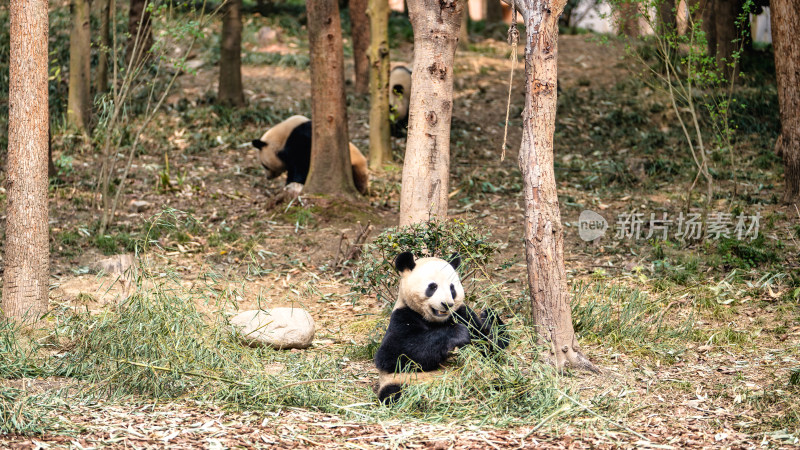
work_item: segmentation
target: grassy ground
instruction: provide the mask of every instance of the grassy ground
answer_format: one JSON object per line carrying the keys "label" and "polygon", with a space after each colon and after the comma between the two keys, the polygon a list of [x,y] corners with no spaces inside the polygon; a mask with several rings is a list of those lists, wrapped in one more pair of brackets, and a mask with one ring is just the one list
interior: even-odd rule
{"label": "grassy ground", "polygon": [[[456,54],[450,216],[457,221],[452,229],[435,231],[445,238],[464,232],[475,260],[465,278],[470,302],[501,309],[515,340],[507,354],[492,360],[465,349],[442,381],[412,393],[397,409],[378,406],[371,386],[378,377],[370,360],[387,319],[386,296],[371,288],[362,293],[364,269],[383,261],[388,228],[396,225],[403,139],[394,140],[397,161],[372,176],[372,194],[352,205],[324,198],[267,210],[263,206],[284,182],[266,180],[247,142],[290,114],[310,114],[308,61],[301,7],[289,3],[272,18],[246,15],[243,71],[249,106],[235,111],[215,105],[217,27],[210,27],[192,58],[197,73],[182,75],[137,155],[120,213],[108,233],[98,234],[95,201],[96,150],[63,126],[68,34],[64,9],[52,10],[54,154],[60,174],[51,186],[52,310],[42,330],[0,329],[0,428],[2,445],[69,447],[311,447],[429,446],[439,448],[614,446],[795,446],[800,432],[799,384],[789,380],[800,365],[800,214],[780,202],[782,169],[772,150],[778,129],[775,82],[764,63],[772,54],[758,54],[745,61],[745,71],[755,74],[734,92],[744,107],[735,114],[736,148],[711,152],[716,192],[710,211],[761,216],[759,239],[699,241],[614,239],[617,215],[632,212],[677,215],[685,209],[694,168],[666,96],[637,79],[619,41],[604,45],[593,35],[562,36],[559,41],[559,100],[555,157],[575,325],[586,354],[604,370],[601,376],[576,373],[559,376],[539,362],[530,327],[522,238],[523,203],[515,150],[520,140],[523,71],[518,66],[512,96],[508,155],[500,160],[510,61],[503,30],[474,23],[471,47]],[[225,319],[239,310],[300,304],[316,318],[317,333],[311,350],[286,352],[244,348],[231,336]],[[111,276],[89,272],[96,259],[140,249],[140,270],[124,308],[117,306],[125,288]],[[348,92],[350,140],[367,152],[367,100]],[[601,241],[588,245],[578,237],[577,216],[587,208],[602,214],[612,227]],[[399,16],[392,18],[392,60],[411,61],[410,28]],[[363,259],[342,264],[338,255],[367,223],[374,227]],[[265,49],[255,36],[262,25],[279,29],[283,40]],[[7,108],[6,91],[1,91],[0,108]],[[136,200],[149,202],[144,208],[128,205]],[[8,34],[2,33],[0,49],[7,47]],[[0,21],[7,21],[7,10],[0,6]],[[165,156],[171,165],[165,185]]]}

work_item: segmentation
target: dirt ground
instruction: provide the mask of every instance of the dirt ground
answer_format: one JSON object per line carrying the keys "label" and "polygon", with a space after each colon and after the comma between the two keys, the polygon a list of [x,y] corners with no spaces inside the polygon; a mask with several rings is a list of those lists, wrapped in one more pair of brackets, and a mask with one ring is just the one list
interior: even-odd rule
{"label": "dirt ground", "polygon": [[[567,268],[571,285],[603,281],[669,299],[667,320],[676,324],[692,315],[697,338],[687,339],[680,354],[662,355],[646,346],[596,336],[581,342],[586,354],[603,369],[601,375],[574,373],[563,377],[563,383],[580,397],[573,405],[577,417],[506,429],[459,424],[348,421],[334,415],[289,407],[274,413],[232,412],[218,405],[192,402],[154,403],[145,399],[68,406],[64,413],[65,429],[40,436],[0,436],[0,446],[8,448],[458,448],[789,448],[798,444],[798,387],[788,385],[789,372],[800,365],[800,309],[788,282],[762,283],[756,269],[737,282],[709,269],[691,284],[663,286],[653,270],[653,247],[646,243],[605,242],[590,246],[580,239],[575,225],[583,208],[601,212],[611,223],[618,212],[632,211],[680,210],[687,183],[655,180],[609,189],[588,187],[582,181],[593,171],[591,167],[575,175],[558,171]],[[198,128],[187,124],[177,112],[179,102],[188,102],[188,110],[203,107],[198,100],[215,93],[216,69],[206,63],[193,75],[182,75],[159,124],[135,164],[116,227],[131,232],[164,207],[189,212],[203,222],[200,232],[189,232],[180,240],[162,236],[155,251],[190,286],[209,270],[223,275],[229,285],[216,290],[236,298],[239,309],[299,305],[311,312],[318,330],[312,351],[322,352],[365,339],[352,325],[366,315],[380,315],[385,307],[375,298],[353,295],[345,275],[328,270],[341,247],[369,222],[374,228],[373,237],[397,223],[401,165],[395,163],[372,175],[372,194],[349,206],[325,199],[307,199],[307,208],[283,205],[267,211],[263,206],[282,186],[283,180],[266,180],[248,142],[265,131],[250,123],[239,129],[202,130],[206,148],[197,149]],[[484,226],[502,247],[497,261],[510,261],[509,268],[496,274],[524,295],[526,281],[522,238],[523,202],[518,187],[517,150],[519,146],[524,72],[519,63],[515,72],[508,137],[511,146],[504,160],[500,159],[510,66],[507,43],[488,39],[456,56],[450,216]],[[95,309],[118,302],[125,289],[112,278],[84,270],[104,255],[97,245],[64,243],[65,233],[78,233],[97,218],[90,201],[95,194],[80,182],[92,178],[97,155],[81,150],[73,152],[72,172],[63,176],[64,183],[50,191],[54,241],[52,305]],[[575,94],[610,91],[633,76],[620,43],[605,45],[588,35],[559,37],[559,82],[562,90]],[[245,64],[242,72],[250,106],[264,105],[287,114],[309,114],[309,73],[303,68]],[[782,239],[784,247],[772,271],[798,269],[798,243],[791,231],[800,218],[794,207],[771,203],[760,210],[763,216],[776,216],[769,233]],[[350,140],[367,152],[367,100],[348,93]],[[602,144],[586,138],[583,148],[560,144],[557,132],[556,164],[567,168],[578,159],[595,160]],[[168,152],[173,178],[181,178],[175,190],[166,193],[153,187]],[[561,133],[589,134],[588,125],[567,114],[563,119]],[[377,373],[368,361],[355,361],[352,368],[371,380]],[[407,43],[393,50],[392,60],[411,61],[411,47]],[[75,137],[55,136],[57,154]],[[708,249],[698,246],[681,250],[681,255],[700,255]],[[711,307],[695,307],[700,298],[711,298]],[[472,179],[490,183],[477,188],[468,181]],[[393,139],[399,155],[405,140]],[[144,207],[127,206],[134,201],[147,201]],[[779,184],[761,196],[779,192]]]}

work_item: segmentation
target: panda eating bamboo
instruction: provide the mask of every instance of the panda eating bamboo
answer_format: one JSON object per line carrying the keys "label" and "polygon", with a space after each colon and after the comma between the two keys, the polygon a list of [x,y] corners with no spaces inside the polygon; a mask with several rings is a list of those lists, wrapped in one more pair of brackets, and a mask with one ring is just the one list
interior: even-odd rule
{"label": "panda eating bamboo", "polygon": [[436,371],[454,349],[468,345],[474,341],[485,341],[487,351],[503,350],[508,344],[504,323],[490,308],[479,314],[464,304],[464,291],[456,270],[460,264],[460,257],[452,258],[450,262],[437,258],[423,258],[415,260],[413,253],[405,252],[396,257],[394,264],[400,276],[398,299],[391,314],[389,326],[375,357],[375,362],[379,371],[378,398],[383,404],[396,402],[400,398],[403,387],[408,384],[426,379],[432,371]]}

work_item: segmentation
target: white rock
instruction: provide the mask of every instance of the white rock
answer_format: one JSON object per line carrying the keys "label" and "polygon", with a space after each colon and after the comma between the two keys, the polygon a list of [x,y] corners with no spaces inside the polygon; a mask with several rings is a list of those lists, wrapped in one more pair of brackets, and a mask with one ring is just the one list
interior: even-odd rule
{"label": "white rock", "polygon": [[245,311],[233,317],[230,322],[237,330],[243,339],[251,345],[267,345],[277,349],[306,348],[311,345],[315,331],[315,322],[308,312],[300,308],[283,307],[269,310],[253,310]]}

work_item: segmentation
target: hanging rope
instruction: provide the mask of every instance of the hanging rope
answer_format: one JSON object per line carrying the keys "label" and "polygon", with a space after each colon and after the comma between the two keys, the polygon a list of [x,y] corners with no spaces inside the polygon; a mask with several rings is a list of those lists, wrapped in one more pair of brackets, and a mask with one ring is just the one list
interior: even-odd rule
{"label": "hanging rope", "polygon": [[517,59],[517,47],[519,39],[519,33],[517,27],[517,18],[516,1],[512,1],[512,20],[507,35],[508,44],[512,46],[511,59],[511,69],[510,73],[507,106],[504,134],[501,157],[501,163],[505,158],[509,117],[511,96],[513,83],[513,76]]}

